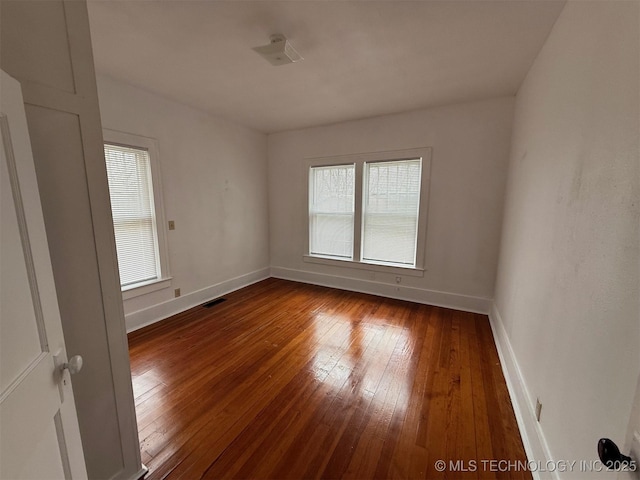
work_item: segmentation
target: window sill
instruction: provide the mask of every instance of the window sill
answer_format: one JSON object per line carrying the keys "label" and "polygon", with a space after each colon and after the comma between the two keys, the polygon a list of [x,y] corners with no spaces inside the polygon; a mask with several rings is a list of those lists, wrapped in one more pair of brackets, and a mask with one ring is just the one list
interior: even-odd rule
{"label": "window sill", "polygon": [[170,287],[172,276],[160,279],[156,279],[149,281],[127,286],[122,288],[122,294],[123,300],[125,300]]}
{"label": "window sill", "polygon": [[411,276],[420,277],[424,276],[425,268],[392,266],[356,261],[347,259],[343,260],[309,255],[303,255],[303,261],[309,263],[328,265],[346,268],[352,268],[391,274]]}

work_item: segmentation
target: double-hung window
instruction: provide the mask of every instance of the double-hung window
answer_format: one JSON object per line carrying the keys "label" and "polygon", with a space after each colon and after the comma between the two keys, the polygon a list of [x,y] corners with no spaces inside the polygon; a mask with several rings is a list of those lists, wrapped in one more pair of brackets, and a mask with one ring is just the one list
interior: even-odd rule
{"label": "double-hung window", "polygon": [[426,231],[427,194],[430,164],[430,148],[354,155],[311,160],[308,167],[309,183],[308,213],[309,217],[309,246],[307,260],[319,263],[330,263],[334,261],[349,261],[354,266],[365,268],[391,267],[422,271],[424,267],[424,247]]}
{"label": "double-hung window", "polygon": [[310,251],[312,255],[351,259],[353,254],[353,227],[355,191],[355,165],[346,165],[310,167],[310,178],[309,218],[310,226]]}
{"label": "double-hung window", "polygon": [[159,193],[160,183],[157,177],[160,173],[153,168],[156,151],[153,140],[117,132],[105,131],[104,151],[109,189],[121,286],[123,292],[130,292],[125,298],[132,296],[131,291],[146,287],[140,294],[168,286],[168,273],[163,232],[164,221]]}
{"label": "double-hung window", "polygon": [[367,262],[410,267],[415,267],[418,235],[422,158],[417,159],[364,163],[364,174],[363,216],[362,227],[362,260]]}

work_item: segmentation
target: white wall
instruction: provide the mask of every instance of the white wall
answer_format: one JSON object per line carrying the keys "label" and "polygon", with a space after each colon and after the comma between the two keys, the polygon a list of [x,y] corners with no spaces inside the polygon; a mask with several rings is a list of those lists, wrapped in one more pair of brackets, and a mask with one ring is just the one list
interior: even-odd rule
{"label": "white wall", "polygon": [[[103,76],[98,76],[98,87],[101,115],[104,128],[155,138],[158,143],[166,219],[175,221],[176,229],[167,232],[170,269],[173,279],[171,287],[124,301],[128,330],[165,317],[267,276],[269,265],[267,187],[266,135],[212,116],[208,114]],[[180,288],[182,297],[174,300],[174,288]]]}
{"label": "white wall", "polygon": [[493,320],[503,353],[513,353],[508,363],[520,369],[521,379],[514,368],[510,379],[522,395],[519,406],[524,419],[531,420],[531,410],[537,396],[543,404],[540,426],[528,423],[531,442],[539,432],[553,459],[590,460],[597,458],[596,441],[606,436],[623,445],[640,364],[639,255],[639,21],[638,2],[573,2],[566,6],[517,95],[504,224]]}
{"label": "white wall", "polygon": [[[274,276],[324,284],[471,310],[487,311],[493,294],[500,232],[514,101],[510,98],[499,98],[486,101],[442,107],[269,135],[268,146],[271,265]],[[396,274],[378,273],[349,268],[304,263],[306,219],[306,181],[305,158],[404,149],[424,146],[433,147],[426,249],[426,271],[423,278],[403,276],[401,285],[396,286]]]}

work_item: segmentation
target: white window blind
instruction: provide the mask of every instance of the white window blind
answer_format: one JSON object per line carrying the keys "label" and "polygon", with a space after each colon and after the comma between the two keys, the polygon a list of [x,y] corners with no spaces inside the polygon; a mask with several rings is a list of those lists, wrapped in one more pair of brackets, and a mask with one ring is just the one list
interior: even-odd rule
{"label": "white window blind", "polygon": [[418,218],[420,198],[421,168],[421,159],[408,159],[410,160],[390,161],[365,163],[364,172],[364,183],[362,250],[362,261],[376,263],[404,266],[415,266],[418,229]]}
{"label": "white window blind", "polygon": [[310,254],[323,256],[345,258],[351,259],[353,255],[354,220],[355,176],[355,165],[347,165],[310,167],[309,210],[309,226]]}
{"label": "white window blind", "polygon": [[121,285],[124,287],[159,278],[160,272],[153,194],[150,159],[147,150],[111,144],[105,144],[104,148],[113,218]]}

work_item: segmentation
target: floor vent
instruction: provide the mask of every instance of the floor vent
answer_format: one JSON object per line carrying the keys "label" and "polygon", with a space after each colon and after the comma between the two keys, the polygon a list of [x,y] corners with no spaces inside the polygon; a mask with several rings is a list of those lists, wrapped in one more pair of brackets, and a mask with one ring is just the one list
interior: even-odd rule
{"label": "floor vent", "polygon": [[210,308],[219,304],[226,301],[226,299],[224,298],[219,298],[214,300],[213,300],[206,303],[202,305],[202,306],[206,308]]}

